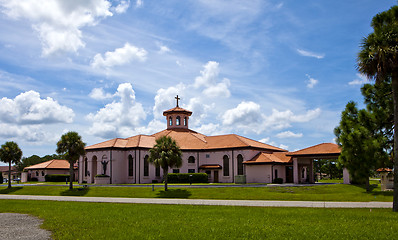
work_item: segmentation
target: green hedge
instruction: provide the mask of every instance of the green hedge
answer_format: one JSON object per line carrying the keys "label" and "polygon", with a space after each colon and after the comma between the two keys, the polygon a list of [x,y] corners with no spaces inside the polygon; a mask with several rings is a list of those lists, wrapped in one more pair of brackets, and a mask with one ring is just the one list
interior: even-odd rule
{"label": "green hedge", "polygon": [[69,176],[70,178],[69,174],[47,174],[49,175],[45,175],[45,181],[48,182],[64,182],[69,181]]}
{"label": "green hedge", "polygon": [[281,178],[275,178],[273,181],[273,183],[278,184],[283,184],[283,179]]}
{"label": "green hedge", "polygon": [[208,177],[206,173],[169,173],[168,176],[168,183],[190,183],[189,175],[190,176],[191,175],[193,176],[191,177],[192,183],[208,183]]}

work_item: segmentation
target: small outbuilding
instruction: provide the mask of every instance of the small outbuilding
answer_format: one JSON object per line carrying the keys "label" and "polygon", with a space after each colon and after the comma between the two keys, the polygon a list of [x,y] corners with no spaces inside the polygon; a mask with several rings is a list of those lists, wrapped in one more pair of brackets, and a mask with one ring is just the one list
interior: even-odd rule
{"label": "small outbuilding", "polygon": [[[21,182],[25,182],[33,180],[31,179],[43,182],[45,181],[45,177],[46,175],[55,174],[69,174],[69,170],[70,166],[69,162],[66,160],[62,160],[55,159],[48,161],[30,166],[29,167],[25,167],[22,175]],[[74,166],[75,176],[76,178],[78,169],[77,166]]]}

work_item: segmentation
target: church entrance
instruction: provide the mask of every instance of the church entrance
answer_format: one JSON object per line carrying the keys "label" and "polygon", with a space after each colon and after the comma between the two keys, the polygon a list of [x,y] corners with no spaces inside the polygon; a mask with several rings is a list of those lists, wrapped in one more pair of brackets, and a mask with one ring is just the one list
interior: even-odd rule
{"label": "church entrance", "polygon": [[214,173],[214,177],[213,181],[214,183],[218,183],[219,181],[219,171],[215,170]]}
{"label": "church entrance", "polygon": [[293,183],[293,166],[286,166],[286,183]]}

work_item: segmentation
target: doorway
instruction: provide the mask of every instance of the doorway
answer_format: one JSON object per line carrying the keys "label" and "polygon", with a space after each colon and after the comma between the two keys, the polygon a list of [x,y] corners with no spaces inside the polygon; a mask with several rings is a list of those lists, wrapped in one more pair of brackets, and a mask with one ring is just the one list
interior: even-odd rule
{"label": "doorway", "polygon": [[293,183],[293,166],[286,166],[286,183]]}
{"label": "doorway", "polygon": [[213,178],[214,183],[218,183],[219,181],[219,173],[216,169],[214,172],[214,180]]}

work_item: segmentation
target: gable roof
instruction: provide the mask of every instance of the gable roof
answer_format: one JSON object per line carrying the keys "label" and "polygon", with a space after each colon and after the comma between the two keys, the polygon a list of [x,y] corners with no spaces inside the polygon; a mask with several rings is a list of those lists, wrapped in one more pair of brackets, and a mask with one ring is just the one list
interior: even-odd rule
{"label": "gable roof", "polygon": [[152,135],[138,135],[124,139],[117,138],[100,143],[89,146],[84,149],[89,150],[111,148],[152,148],[155,144],[156,139],[162,136],[170,136],[177,142],[181,150],[212,150],[219,149],[242,148],[256,148],[264,150],[286,152],[286,150],[263,143],[244,137],[234,134],[214,136],[207,136],[189,129],[185,129],[166,129]]}
{"label": "gable roof", "polygon": [[181,108],[177,106],[178,107],[175,107],[171,109],[167,110],[163,112],[163,116],[166,116],[170,114],[179,113],[185,114],[189,116],[193,115],[192,114],[192,112],[185,109]]}
{"label": "gable roof", "polygon": [[[24,168],[24,170],[28,170],[45,169],[69,169],[70,165],[68,161],[66,160],[60,160],[55,159],[48,161],[30,166]],[[75,169],[78,169],[76,168],[78,167],[74,166]]]}
{"label": "gable roof", "polygon": [[[9,166],[0,166],[0,172],[8,172],[9,170]],[[11,166],[11,172],[16,171],[17,171],[15,166]]]}
{"label": "gable roof", "polygon": [[292,158],[286,155],[288,153],[284,152],[279,152],[267,153],[261,152],[259,153],[251,159],[243,162],[245,164],[261,164],[280,163],[290,163]]}
{"label": "gable roof", "polygon": [[316,156],[339,156],[341,152],[341,151],[340,147],[336,144],[332,143],[323,143],[316,145],[306,148],[294,152],[290,152],[286,155],[291,156],[309,156],[307,157]]}

